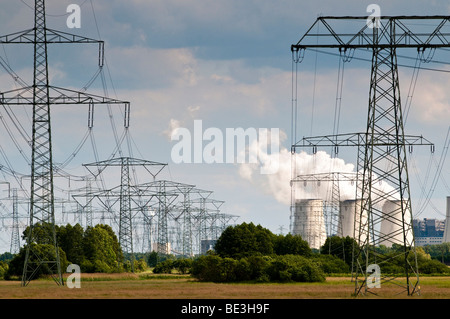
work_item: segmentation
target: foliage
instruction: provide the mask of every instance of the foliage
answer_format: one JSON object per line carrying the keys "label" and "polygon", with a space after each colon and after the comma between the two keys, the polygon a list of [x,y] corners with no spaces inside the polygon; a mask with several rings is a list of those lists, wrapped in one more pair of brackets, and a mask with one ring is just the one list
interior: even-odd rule
{"label": "foliage", "polygon": [[4,261],[0,261],[0,279],[4,279],[7,278],[7,274],[9,269],[9,267],[8,263]]}
{"label": "foliage", "polygon": [[151,267],[155,267],[157,265],[158,261],[158,253],[154,251],[152,251],[149,255],[147,261],[148,266]]}
{"label": "foliage", "polygon": [[61,226],[57,228],[57,240],[58,244],[63,250],[66,254],[67,258],[71,263],[80,265],[82,263],[84,256],[83,243],[84,231],[82,227],[77,223],[74,227],[69,224],[65,226]]}
{"label": "foliage", "polygon": [[[104,272],[109,273],[123,271],[123,254],[118,241],[117,237],[110,226],[106,225],[97,225],[94,227],[89,227],[84,231],[82,227],[77,223],[74,227],[69,224],[65,226],[55,226],[55,230],[58,246],[62,273],[64,272],[68,265],[73,263],[79,265],[82,272]],[[44,260],[56,260],[53,246],[48,240],[52,233],[52,229],[49,224],[43,223],[38,223],[33,228],[33,250],[38,252],[42,256]],[[21,276],[25,259],[26,249],[25,245],[20,251],[9,263],[8,276]],[[47,265],[43,264],[39,270],[38,276],[43,274],[50,273]],[[26,241],[29,234],[29,227],[27,227],[23,233],[22,238]],[[141,264],[136,265],[142,269]]]}
{"label": "foliage", "polygon": [[14,255],[9,252],[6,252],[0,255],[0,261],[3,261],[8,262],[14,258]]}
{"label": "foliage", "polygon": [[419,264],[419,272],[423,274],[450,274],[450,270],[449,267],[437,260],[428,260]]}
{"label": "foliage", "polygon": [[174,261],[174,266],[181,274],[185,274],[189,272],[192,266],[192,259],[185,258],[181,258]]}
{"label": "foliage", "polygon": [[170,274],[174,268],[174,262],[170,258],[159,263],[154,267],[153,272],[154,273],[166,273]]}
{"label": "foliage", "polygon": [[94,227],[88,227],[85,232],[82,240],[82,244],[84,256],[83,260],[80,266],[82,271],[91,272],[104,272],[108,273],[122,271],[119,261],[123,261],[123,254],[117,239],[110,226],[106,225],[97,225]]}
{"label": "foliage", "polygon": [[318,264],[311,259],[302,256],[294,255],[284,255],[282,256],[277,256],[271,263],[267,271],[272,281],[291,282],[289,281],[302,282],[321,282],[325,281],[325,274]]}
{"label": "foliage", "polygon": [[424,251],[428,254],[430,255],[431,259],[435,259],[440,261],[445,264],[450,265],[450,243],[441,243],[443,244],[431,245],[427,245],[423,247]]}
{"label": "foliage", "polygon": [[306,256],[311,256],[312,252],[307,242],[298,235],[275,235],[269,230],[260,225],[256,226],[252,223],[242,223],[242,224],[226,228],[219,238],[214,248],[215,252],[220,256],[238,259],[255,255],[265,256],[274,255],[281,255],[292,254]]}
{"label": "foliage", "polygon": [[320,253],[325,255],[326,254],[335,256],[339,258],[344,261],[347,265],[351,266],[352,264],[353,248],[357,245],[356,241],[352,238],[348,236],[344,237],[333,236],[327,238],[324,244],[320,249]]}
{"label": "foliage", "polygon": [[237,264],[237,260],[227,257],[223,258],[217,255],[205,255],[195,259],[192,266],[191,273],[193,276],[201,281],[222,282],[226,282],[227,280],[234,281],[236,280],[234,269],[235,265]]}
{"label": "foliage", "polygon": [[169,258],[163,261],[158,263],[153,269],[153,273],[166,273],[170,274],[174,270],[175,270],[182,274],[186,274],[190,272],[192,265],[192,259],[188,258],[171,259]]}
{"label": "foliage", "polygon": [[192,268],[192,275],[200,281],[225,282],[252,281],[275,281],[288,282],[292,281],[301,282],[316,282],[325,280],[325,275],[318,264],[305,257],[297,255],[286,255],[271,257],[253,256],[242,258],[238,260],[227,257],[221,257],[217,255],[202,256],[194,260]]}
{"label": "foliage", "polygon": [[302,236],[296,235],[288,234],[286,236],[280,235],[275,238],[274,247],[275,254],[280,255],[285,255],[290,254],[306,256],[311,256],[312,252],[307,242],[300,237]]}
{"label": "foliage", "polygon": [[349,265],[340,258],[332,255],[318,254],[319,255],[314,255],[312,258],[320,267],[324,273],[329,274],[347,274],[351,272],[351,266]]}
{"label": "foliage", "polygon": [[[47,244],[31,243],[33,251],[36,253],[30,255],[29,263],[36,263],[38,260],[36,255],[45,260],[56,260],[56,252],[53,245]],[[4,278],[10,278],[14,276],[22,276],[24,267],[26,251],[26,247],[22,247],[17,255],[10,261],[9,266]],[[44,263],[38,268],[35,278],[39,277],[46,274],[53,274],[56,272],[50,268],[50,264]],[[58,252],[60,259],[60,263],[62,271],[66,269],[69,264],[67,260],[65,252],[60,248],[58,248]]]}
{"label": "foliage", "polygon": [[261,225],[256,226],[252,223],[244,223],[234,226],[230,226],[225,229],[217,241],[214,248],[217,254],[222,257],[235,258],[239,258],[257,254],[264,255],[269,255],[274,253],[274,247],[275,235],[267,229],[262,227]]}

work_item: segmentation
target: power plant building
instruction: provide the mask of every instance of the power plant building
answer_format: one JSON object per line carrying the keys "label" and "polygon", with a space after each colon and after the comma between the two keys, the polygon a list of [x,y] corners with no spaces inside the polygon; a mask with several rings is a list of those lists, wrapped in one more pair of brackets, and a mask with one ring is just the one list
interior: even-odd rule
{"label": "power plant building", "polygon": [[413,237],[412,217],[411,212],[408,208],[403,217],[406,234],[403,232],[402,217],[402,207],[400,200],[386,200],[382,207],[382,213],[383,213],[381,222],[379,244],[387,247],[391,247],[393,243],[403,245],[405,244],[404,234],[405,236],[406,235],[406,240],[408,243],[412,243]]}
{"label": "power plant building", "polygon": [[303,240],[307,241],[310,247],[314,249],[319,249],[325,242],[327,237],[325,225],[324,210],[324,202],[320,199],[307,199],[303,200],[296,200],[294,209],[293,235],[300,235]]}
{"label": "power plant building", "polygon": [[[342,237],[346,237],[348,236],[355,239],[357,242],[362,243],[366,240],[366,235],[359,236],[360,234],[360,224],[366,224],[368,215],[366,211],[361,213],[362,200],[361,199],[357,200],[345,200],[340,202],[339,218],[338,231],[337,236]],[[355,220],[356,222],[356,228],[355,225]]]}
{"label": "power plant building", "polygon": [[450,198],[448,195],[446,203],[446,215],[444,232],[442,241],[443,243],[450,242]]}
{"label": "power plant building", "polygon": [[[319,249],[325,242],[327,238],[325,216],[325,201],[318,199],[303,199],[295,201],[293,216],[292,235],[300,235],[309,245],[312,249]],[[450,242],[450,197],[447,197],[446,217],[445,221],[431,218],[417,219],[412,220],[412,218],[410,210],[406,211],[404,218],[405,219],[406,239],[410,244],[414,238],[416,246],[433,245]],[[393,243],[403,245],[404,243],[402,224],[401,207],[401,202],[398,200],[387,200],[382,207],[383,216],[375,237],[370,241],[377,246],[382,245],[391,248]],[[358,242],[363,244],[366,240],[366,234],[359,235],[360,228],[359,221],[361,219],[364,225],[367,221],[368,216],[367,212],[361,212],[362,199],[357,200],[352,199],[339,201],[339,214],[337,231],[334,235],[341,237],[349,237],[353,238]]]}

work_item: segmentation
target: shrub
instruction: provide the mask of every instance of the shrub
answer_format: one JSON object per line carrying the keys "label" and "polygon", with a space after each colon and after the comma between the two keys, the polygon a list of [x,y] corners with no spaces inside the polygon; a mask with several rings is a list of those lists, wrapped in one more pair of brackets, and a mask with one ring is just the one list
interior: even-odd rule
{"label": "shrub", "polygon": [[0,279],[5,279],[6,276],[7,278],[7,274],[9,267],[7,263],[8,262],[0,261]]}
{"label": "shrub", "polygon": [[185,274],[190,272],[190,268],[192,267],[192,259],[184,258],[180,259],[178,259],[174,261],[174,266],[181,274]]}
{"label": "shrub", "polygon": [[282,256],[277,256],[268,268],[268,274],[271,280],[285,282],[293,281],[298,282],[321,282],[325,281],[325,274],[319,266],[318,264],[304,257],[296,255],[284,255]]}
{"label": "shrub", "polygon": [[220,282],[222,279],[220,274],[221,274],[220,266],[222,258],[218,256],[212,255],[207,255],[205,256],[201,256],[194,260],[191,271],[192,275],[201,281],[205,281]]}
{"label": "shrub", "polygon": [[425,274],[448,274],[450,273],[450,269],[444,264],[437,260],[429,260],[425,261],[422,261],[419,265],[419,272]]}
{"label": "shrub", "polygon": [[350,273],[350,266],[340,258],[336,256],[332,255],[326,255],[320,254],[322,255],[316,255],[312,258],[317,263],[324,273],[329,274],[341,274]]}
{"label": "shrub", "polygon": [[[54,246],[47,244],[39,244],[31,243],[33,250],[36,254],[30,254],[29,263],[37,263],[38,259],[36,255],[40,256],[41,259],[46,260],[56,260],[56,256]],[[26,247],[22,247],[17,255],[10,261],[9,265],[8,270],[5,276],[8,278],[15,276],[22,276],[24,267],[26,251]],[[51,269],[51,264],[46,263],[42,263],[35,273],[34,278],[38,278],[43,275],[55,273],[55,270]],[[64,271],[67,267],[69,263],[66,258],[65,252],[60,248],[58,250],[60,261],[61,270]]]}
{"label": "shrub", "polygon": [[170,274],[172,271],[174,267],[174,261],[169,259],[166,260],[161,262],[156,265],[153,270],[153,273],[159,273],[157,274],[164,273]]}
{"label": "shrub", "polygon": [[320,282],[325,280],[324,272],[320,268],[318,264],[304,257],[295,255],[286,255],[270,258],[259,256],[253,256],[237,260],[230,258],[224,258],[213,255],[202,256],[194,260],[192,267],[192,275],[200,281],[225,282],[254,280],[261,282],[266,282],[271,280],[285,282],[293,281],[300,282]]}

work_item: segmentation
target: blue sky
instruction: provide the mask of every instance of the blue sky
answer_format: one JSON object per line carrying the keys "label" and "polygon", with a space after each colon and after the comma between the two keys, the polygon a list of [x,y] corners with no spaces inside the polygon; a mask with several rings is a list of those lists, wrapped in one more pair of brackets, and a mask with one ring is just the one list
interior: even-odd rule
{"label": "blue sky", "polygon": [[[48,27],[106,41],[106,63],[103,82],[99,76],[89,88],[89,92],[131,102],[130,144],[123,147],[124,154],[146,159],[170,164],[160,177],[190,184],[214,191],[214,198],[225,201],[223,212],[241,216],[239,222],[255,222],[278,233],[281,225],[287,231],[289,224],[289,176],[290,160],[285,151],[290,148],[291,112],[291,58],[290,45],[297,42],[319,15],[368,15],[365,8],[373,2],[380,6],[382,15],[440,15],[449,13],[450,4],[437,1],[386,1],[368,2],[360,1],[226,0],[70,0],[46,1]],[[204,127],[229,128],[279,128],[285,137],[281,142],[283,164],[278,175],[262,176],[247,167],[230,164],[171,164],[170,152],[174,142],[167,136],[174,124],[192,129],[194,119],[202,119]],[[421,70],[407,123],[407,133],[418,135],[422,134],[437,145],[435,154],[431,157],[428,149],[414,151],[410,172],[413,206],[422,207],[426,193],[432,191],[431,205],[426,205],[419,217],[445,218],[445,196],[449,196],[449,164],[444,164],[440,179],[432,190],[432,182],[443,148],[450,121],[449,94],[450,74]],[[333,123],[338,63],[336,56],[307,52],[304,62],[299,65],[299,136],[330,134]],[[51,84],[76,89],[82,89],[97,70],[97,47],[93,45],[55,45],[49,48]],[[365,130],[370,64],[356,60],[346,64],[341,117],[341,133]],[[53,108],[52,121],[55,162],[64,162],[76,148],[87,131],[87,108],[80,106]],[[96,108],[94,132],[99,159],[110,157],[115,145],[113,127],[120,139],[122,132],[122,109],[113,107],[110,113],[100,106]],[[33,27],[33,0],[6,0],[0,15],[3,35]],[[0,54],[20,77],[31,83],[32,51],[13,46],[3,45]],[[29,168],[11,140],[2,131],[1,144],[17,171],[27,175]],[[96,161],[89,139],[65,168],[74,174],[83,174],[80,164]],[[68,29],[66,8],[72,2],[81,6],[81,29]],[[406,100],[413,69],[400,67],[403,100]],[[350,170],[355,163],[355,152],[340,152],[343,167]],[[17,86],[2,68],[0,82],[6,91]],[[16,111],[25,129],[29,124],[30,110],[21,108]],[[449,61],[448,55],[441,51],[435,60]],[[414,59],[403,58],[398,61],[406,65],[414,65]],[[430,64],[431,68],[448,69],[448,65]],[[22,139],[21,146],[29,153]],[[403,53],[414,58],[414,53]],[[314,161],[309,156],[304,161]]]}

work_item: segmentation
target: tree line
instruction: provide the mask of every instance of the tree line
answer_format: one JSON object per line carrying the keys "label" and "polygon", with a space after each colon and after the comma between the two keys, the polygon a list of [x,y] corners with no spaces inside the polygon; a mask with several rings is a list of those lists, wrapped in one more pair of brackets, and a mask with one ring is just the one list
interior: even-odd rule
{"label": "tree line", "polygon": [[[357,243],[353,238],[332,236],[327,238],[323,246],[317,251],[313,251],[306,242],[299,235],[275,235],[269,230],[258,225],[244,223],[240,225],[228,227],[222,234],[215,246],[214,252],[206,256],[201,256],[193,260],[191,270],[192,276],[203,281],[227,282],[232,281],[282,281],[317,282],[324,281],[327,275],[342,274],[351,274],[353,254],[353,249]],[[413,257],[417,259],[420,274],[441,274],[450,275],[450,271],[447,266],[429,254],[421,247],[416,247],[416,257],[411,254],[407,257],[414,263]],[[390,247],[382,246],[376,248],[378,252],[390,257],[391,261],[388,265],[381,265],[381,273],[400,274],[404,273],[404,256],[398,252],[404,248],[398,245],[394,245]],[[432,248],[426,248],[429,252]],[[165,269],[171,268],[166,265]]]}
{"label": "tree line", "polygon": [[[130,262],[126,262],[117,237],[112,228],[108,225],[99,224],[93,227],[84,228],[78,224],[74,225],[67,224],[66,226],[55,226],[61,267],[63,273],[69,264],[75,264],[79,265],[82,272],[91,273],[98,272],[107,273],[111,273],[127,271],[131,268]],[[44,223],[39,223],[33,226],[33,241],[30,245],[43,256],[53,261],[56,258],[54,248],[48,241],[51,233],[51,228],[50,224]],[[9,261],[7,269],[4,272],[4,278],[19,277],[22,275],[27,245],[26,245]],[[39,270],[38,276],[49,273],[48,267],[44,263]],[[29,227],[27,227],[22,234],[22,239],[27,242],[27,238],[29,231]],[[135,265],[137,269],[143,268],[138,261]],[[30,261],[33,262],[35,257],[30,255]]]}
{"label": "tree line", "polygon": [[[261,282],[276,281],[286,282],[293,281],[312,282],[325,280],[326,276],[336,274],[350,274],[352,265],[352,252],[356,241],[349,237],[329,237],[319,251],[311,249],[306,241],[296,234],[277,235],[262,226],[251,223],[243,223],[239,225],[227,227],[216,242],[214,250],[205,255],[192,258],[178,258],[172,255],[161,255],[155,252],[148,254],[141,253],[135,254],[136,259],[131,259],[129,255],[123,253],[116,235],[110,226],[101,224],[84,229],[79,225],[55,226],[62,272],[70,264],[78,264],[83,272],[91,273],[95,272],[110,273],[131,271],[131,260],[134,260],[134,270],[137,272],[151,269],[153,273],[173,273],[188,274],[201,281],[226,282],[249,281]],[[450,244],[416,247],[420,274],[449,274],[449,269],[442,261],[450,259]],[[6,253],[0,256],[0,278],[13,278],[22,276],[26,247],[25,245],[16,256]],[[33,228],[35,240],[31,245],[51,260],[55,252],[48,240],[51,229],[49,224],[38,224]],[[396,258],[397,250],[402,248],[395,245],[389,248],[382,246],[376,248],[385,255],[392,255],[393,262],[388,267],[382,266],[381,271],[385,273],[402,273],[404,258]],[[39,275],[49,273],[44,264],[40,269]],[[23,232],[22,239],[26,240],[29,228]]]}

